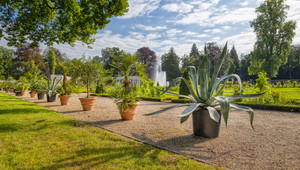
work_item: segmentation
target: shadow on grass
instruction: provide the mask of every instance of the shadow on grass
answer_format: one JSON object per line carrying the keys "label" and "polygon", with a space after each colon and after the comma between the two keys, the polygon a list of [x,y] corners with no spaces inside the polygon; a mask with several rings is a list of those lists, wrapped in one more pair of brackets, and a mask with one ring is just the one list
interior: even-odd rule
{"label": "shadow on grass", "polygon": [[7,124],[9,123],[1,123],[0,126],[0,133],[3,133],[17,131],[19,128],[20,130],[20,125],[19,125],[15,123]]}
{"label": "shadow on grass", "polygon": [[[29,108],[24,108],[20,109],[0,109],[0,115],[9,114],[13,115],[18,114],[30,114],[45,113],[52,112],[52,111],[44,109],[44,108],[39,109]],[[31,106],[30,104],[29,106]]]}
{"label": "shadow on grass", "polygon": [[[161,150],[150,147],[131,145],[133,146],[117,147],[102,146],[101,148],[88,148],[77,151],[74,155],[63,159],[58,160],[54,165],[50,165],[46,167],[43,167],[43,169],[52,169],[71,168],[90,169],[100,165],[99,169],[105,168],[117,168],[115,167],[107,166],[110,165],[115,165],[120,169],[124,168],[126,169],[129,167],[134,168],[131,166],[139,167],[143,158],[147,157],[151,157],[151,159],[158,159],[158,155],[160,154]],[[127,161],[130,162],[131,163],[127,163]],[[108,164],[105,166],[106,162]]]}

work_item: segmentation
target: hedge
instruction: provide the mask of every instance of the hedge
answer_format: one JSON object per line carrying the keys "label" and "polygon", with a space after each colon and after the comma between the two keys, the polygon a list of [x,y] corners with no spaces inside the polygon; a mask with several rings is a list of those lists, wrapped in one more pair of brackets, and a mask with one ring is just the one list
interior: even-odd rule
{"label": "hedge", "polygon": [[300,105],[288,105],[272,104],[254,104],[239,102],[233,102],[240,105],[250,106],[249,107],[257,109],[271,110],[284,111],[300,112]]}
{"label": "hedge", "polygon": [[93,96],[97,96],[106,97],[110,97],[110,95],[105,93],[94,93],[90,95]]}

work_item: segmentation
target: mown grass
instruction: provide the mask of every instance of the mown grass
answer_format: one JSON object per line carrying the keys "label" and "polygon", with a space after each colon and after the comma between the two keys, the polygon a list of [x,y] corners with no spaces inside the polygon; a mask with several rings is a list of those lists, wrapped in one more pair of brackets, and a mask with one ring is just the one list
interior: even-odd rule
{"label": "mown grass", "polygon": [[215,169],[216,167],[202,164],[185,157],[162,150],[131,140],[125,140],[112,133],[105,131],[66,116],[44,108],[34,104],[0,92],[0,169],[61,169],[91,169],[165,169]]}

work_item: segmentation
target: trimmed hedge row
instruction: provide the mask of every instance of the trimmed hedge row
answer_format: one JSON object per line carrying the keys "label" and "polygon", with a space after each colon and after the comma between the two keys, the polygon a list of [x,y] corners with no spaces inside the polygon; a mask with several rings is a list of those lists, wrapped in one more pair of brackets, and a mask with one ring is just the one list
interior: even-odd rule
{"label": "trimmed hedge row", "polygon": [[93,96],[97,96],[106,97],[110,97],[110,95],[105,93],[94,93],[90,95]]}
{"label": "trimmed hedge row", "polygon": [[240,105],[250,106],[249,107],[257,109],[272,110],[285,111],[300,112],[300,105],[286,105],[270,104],[269,105],[263,104],[252,104],[240,102],[233,102]]}

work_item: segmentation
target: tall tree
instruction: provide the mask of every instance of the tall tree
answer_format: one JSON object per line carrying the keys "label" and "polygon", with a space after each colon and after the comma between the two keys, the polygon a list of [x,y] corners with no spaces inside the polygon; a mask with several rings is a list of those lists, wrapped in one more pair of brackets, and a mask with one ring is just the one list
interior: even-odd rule
{"label": "tall tree", "polygon": [[109,70],[107,69],[112,69],[113,67],[111,65],[113,61],[113,56],[121,56],[122,54],[122,50],[121,50],[117,47],[106,47],[106,48],[101,50],[101,53],[102,57],[100,57],[100,61],[103,63],[104,69]]}
{"label": "tall tree", "polygon": [[252,54],[251,52],[250,54],[244,55],[242,53],[241,57],[241,61],[239,74],[240,76],[243,81],[246,81],[250,79],[254,79],[255,77],[254,75],[250,76],[248,70],[248,69],[250,65],[250,57]]}
{"label": "tall tree", "polygon": [[49,75],[47,76],[55,74],[55,70],[57,65],[57,57],[58,57],[55,52],[56,50],[56,49],[52,47],[48,47],[44,52],[44,57],[46,65],[47,70]]}
{"label": "tall tree", "polygon": [[232,48],[230,51],[230,57],[232,60],[236,68],[234,73],[236,74],[239,73],[240,67],[240,61],[238,57],[238,55],[236,51],[234,44]]}
{"label": "tall tree", "polygon": [[167,81],[171,81],[179,76],[180,76],[179,61],[180,60],[176,53],[175,52],[173,47],[171,47],[168,53],[164,54],[162,57],[162,70],[165,71],[166,71],[167,77]]}
{"label": "tall tree", "polygon": [[13,60],[13,61],[16,65],[17,77],[24,74],[25,72],[23,71],[28,70],[30,70],[30,68],[26,68],[26,66],[30,66],[29,64],[25,64],[23,63],[34,61],[34,64],[37,65],[40,70],[43,70],[45,67],[44,59],[43,58],[41,54],[40,55],[41,49],[38,47],[31,47],[30,44],[26,43],[21,47],[17,48],[15,55],[16,56]]}
{"label": "tall tree", "polygon": [[[208,55],[210,58],[209,57],[211,65],[210,68],[210,73],[212,76],[215,67],[217,63],[222,51],[221,50],[221,49],[217,44],[216,42],[210,42],[212,43],[207,43],[206,46],[208,51]],[[220,72],[222,72],[221,70]]]}
{"label": "tall tree", "polygon": [[155,52],[153,51],[148,47],[143,47],[137,50],[137,54],[139,54],[140,55],[139,62],[142,64],[146,65],[145,69],[148,76],[149,77],[155,66],[156,61],[157,57]]}
{"label": "tall tree", "polygon": [[[36,1],[20,0],[16,1],[0,0],[0,7],[1,14],[0,21],[0,40],[3,36],[7,40],[9,46],[20,46],[29,40],[33,42],[35,45],[39,42],[51,46],[55,43],[66,43],[74,46],[76,41],[80,41],[86,44],[91,44],[96,40],[90,36],[97,34],[99,29],[104,29],[107,24],[111,22],[109,18],[122,15],[128,11],[128,0],[113,0],[97,1],[75,0],[42,0]],[[4,31],[7,34],[3,34]]]}
{"label": "tall tree", "polygon": [[281,64],[287,62],[287,57],[290,51],[290,45],[295,34],[294,29],[295,31],[296,23],[295,21],[286,21],[288,6],[284,4],[284,0],[266,0],[256,9],[256,13],[258,14],[257,18],[250,22],[251,27],[253,27],[256,34],[257,40],[254,46],[253,56],[251,54],[251,65],[249,68],[249,74],[256,74],[259,72],[266,72],[269,77],[275,77]]}
{"label": "tall tree", "polygon": [[6,79],[10,76],[14,76],[15,70],[13,59],[14,51],[10,49],[5,48],[1,46],[0,47],[0,75],[3,75],[5,78]]}
{"label": "tall tree", "polygon": [[279,70],[277,78],[280,79],[300,79],[300,45],[292,45],[291,47],[291,51],[289,55],[288,54],[288,59],[287,63],[282,65]]}
{"label": "tall tree", "polygon": [[189,66],[198,66],[199,64],[200,54],[197,47],[195,43],[193,43],[191,50],[189,55],[185,55],[181,58],[182,64],[181,70],[183,71],[183,70]]}

